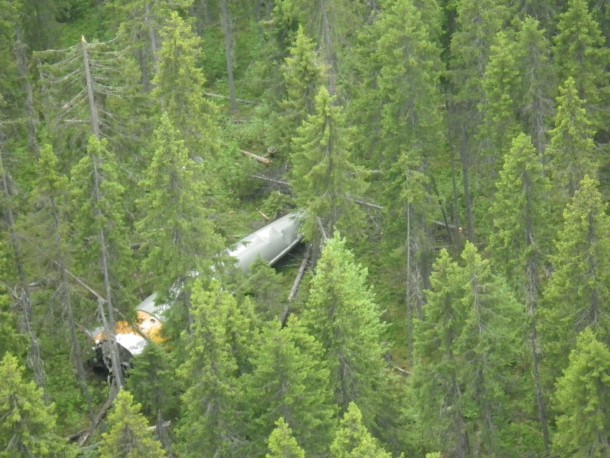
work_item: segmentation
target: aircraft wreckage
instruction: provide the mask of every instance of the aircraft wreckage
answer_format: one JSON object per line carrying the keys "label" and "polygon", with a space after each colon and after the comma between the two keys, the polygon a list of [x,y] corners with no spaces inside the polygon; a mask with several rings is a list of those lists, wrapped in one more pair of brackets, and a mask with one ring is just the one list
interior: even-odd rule
{"label": "aircraft wreckage", "polygon": [[[246,273],[255,261],[260,258],[272,266],[281,259],[301,241],[302,237],[300,230],[302,223],[302,219],[299,213],[290,213],[274,221],[249,235],[241,240],[231,249],[227,250],[227,254],[236,259],[236,266]],[[136,322],[134,326],[124,321],[117,321],[114,336],[119,348],[119,356],[122,364],[127,368],[132,357],[141,354],[150,341],[161,344],[164,340],[162,329],[167,312],[171,307],[171,303],[156,303],[157,294],[151,294],[136,307]],[[93,363],[93,371],[106,374],[111,364],[104,345],[109,340],[102,327],[88,332],[89,336],[95,344],[94,348],[95,356]]]}

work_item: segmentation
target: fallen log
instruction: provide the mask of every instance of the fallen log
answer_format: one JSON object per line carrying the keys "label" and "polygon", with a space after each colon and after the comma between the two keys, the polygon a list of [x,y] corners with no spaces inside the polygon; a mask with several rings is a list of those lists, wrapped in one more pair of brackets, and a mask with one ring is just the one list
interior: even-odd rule
{"label": "fallen log", "polygon": [[271,165],[273,161],[269,159],[255,154],[245,150],[241,150],[241,153],[245,156],[246,156],[266,165]]}

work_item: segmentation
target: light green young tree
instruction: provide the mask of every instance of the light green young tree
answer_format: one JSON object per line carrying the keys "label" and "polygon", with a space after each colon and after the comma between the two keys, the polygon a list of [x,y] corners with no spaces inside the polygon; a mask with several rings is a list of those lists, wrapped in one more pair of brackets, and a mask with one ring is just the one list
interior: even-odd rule
{"label": "light green young tree", "polygon": [[293,436],[292,431],[289,426],[283,418],[281,418],[276,422],[276,426],[270,435],[268,441],[268,448],[269,452],[265,455],[265,458],[305,458],[305,453]]}
{"label": "light green young tree", "polygon": [[129,458],[144,457],[158,458],[165,457],[166,454],[161,445],[153,436],[153,432],[148,430],[148,423],[146,419],[141,413],[141,405],[135,402],[131,393],[122,389],[117,396],[113,409],[108,418],[108,431],[103,434],[99,452],[101,458]]}
{"label": "light green young tree", "polygon": [[558,199],[556,203],[561,209],[566,204],[569,198],[573,197],[581,181],[585,175],[596,177],[599,164],[593,139],[593,132],[587,111],[584,106],[584,101],[579,97],[575,81],[572,77],[569,77],[559,91],[559,95],[557,99],[557,111],[554,122],[555,126],[550,132],[550,144],[545,152],[548,163],[547,167]]}
{"label": "light green young tree", "polygon": [[337,233],[325,245],[313,279],[307,303],[303,312],[303,319],[311,333],[324,347],[324,356],[330,369],[330,381],[335,401],[343,412],[347,411],[350,401],[358,403],[368,425],[373,425],[383,412],[382,398],[377,391],[384,385],[387,376],[384,360],[385,348],[382,340],[385,326],[371,290],[366,284],[367,270],[355,262],[354,255],[346,247],[346,240]]}
{"label": "light green young tree", "polygon": [[592,329],[586,328],[578,337],[575,348],[570,353],[569,364],[562,377],[558,380],[555,406],[558,412],[556,433],[553,438],[553,450],[559,456],[588,457],[601,457],[610,455],[610,445],[607,434],[610,429],[610,413],[607,408],[610,403],[610,349],[596,337]]}
{"label": "light green young tree", "polygon": [[46,405],[43,399],[42,389],[38,388],[34,382],[24,380],[23,369],[16,357],[9,353],[5,353],[0,364],[0,416],[0,457],[6,458],[21,457],[43,457],[76,456],[76,451],[66,443],[64,439],[56,433],[56,418],[53,405]]}
{"label": "light green young tree", "polygon": [[200,281],[196,281],[192,293],[192,316],[193,322],[189,336],[185,334],[187,360],[179,369],[179,374],[187,389],[182,396],[182,417],[177,429],[178,449],[185,456],[213,457],[218,456],[233,456],[242,444],[238,424],[240,420],[236,413],[238,365],[232,351],[226,324],[231,313],[237,313],[235,298],[230,293],[223,291],[217,281],[213,281],[208,290],[204,290]]}
{"label": "light green young tree", "polygon": [[323,82],[323,69],[315,48],[315,43],[305,33],[302,27],[299,27],[292,47],[281,68],[285,89],[285,96],[280,102],[281,113],[276,121],[278,125],[278,146],[283,157],[290,158],[292,149],[291,140],[296,135],[297,130],[308,115],[313,115],[316,108],[315,99]]}
{"label": "light green young tree", "polygon": [[610,230],[610,218],[607,214],[606,206],[598,189],[599,183],[586,175],[578,190],[564,212],[564,221],[558,232],[555,244],[557,252],[551,258],[553,269],[552,275],[545,288],[540,313],[540,328],[543,346],[543,359],[544,375],[549,388],[567,366],[569,350],[574,347],[578,334],[589,326],[603,340],[610,338],[610,239],[607,235]]}
{"label": "light green young tree", "polygon": [[187,148],[192,157],[201,157],[210,172],[220,152],[219,133],[217,108],[214,103],[206,99],[204,94],[206,79],[203,71],[199,64],[202,56],[201,41],[189,23],[182,19],[177,12],[172,12],[161,32],[162,42],[159,53],[159,69],[154,78],[152,95],[157,101],[162,111],[166,113],[171,123],[180,129]]}
{"label": "light green young tree", "polygon": [[336,228],[356,237],[363,226],[364,215],[355,200],[361,196],[366,186],[364,179],[365,171],[353,162],[351,156],[351,131],[345,125],[345,118],[343,110],[330,95],[326,88],[322,87],[315,99],[315,113],[307,118],[299,128],[293,142],[294,152],[292,158],[293,165],[291,183],[296,195],[297,204],[305,211],[304,236],[311,241],[315,240],[320,230],[324,231],[323,237],[331,238]]}
{"label": "light green young tree", "polygon": [[362,414],[355,402],[351,402],[341,421],[330,449],[332,458],[363,458],[367,457],[386,458],[390,458],[392,455],[384,450],[378,443],[376,439],[370,434],[365,425],[362,418]]}

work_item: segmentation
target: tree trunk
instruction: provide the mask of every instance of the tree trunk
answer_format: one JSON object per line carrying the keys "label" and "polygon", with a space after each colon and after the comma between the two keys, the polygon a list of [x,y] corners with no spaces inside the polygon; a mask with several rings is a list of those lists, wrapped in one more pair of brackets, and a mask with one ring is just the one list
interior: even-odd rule
{"label": "tree trunk", "polygon": [[227,73],[230,97],[231,113],[235,114],[238,109],[234,77],[233,70],[234,66],[233,59],[233,39],[231,19],[228,3],[229,0],[221,0],[220,3],[222,26],[224,35]]}
{"label": "tree trunk", "polygon": [[39,145],[37,137],[36,116],[36,111],[34,107],[33,89],[29,78],[28,65],[28,61],[23,36],[23,32],[21,27],[17,25],[16,32],[15,48],[14,49],[18,67],[19,74],[22,80],[22,84],[26,95],[25,105],[27,116],[28,138],[28,145],[36,158],[39,154]]}

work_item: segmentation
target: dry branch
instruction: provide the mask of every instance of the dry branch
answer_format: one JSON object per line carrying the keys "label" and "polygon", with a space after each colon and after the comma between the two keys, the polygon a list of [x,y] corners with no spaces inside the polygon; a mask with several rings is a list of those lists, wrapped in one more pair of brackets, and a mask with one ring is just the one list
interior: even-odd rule
{"label": "dry branch", "polygon": [[266,165],[270,165],[272,164],[272,160],[263,157],[247,151],[245,150],[241,150],[241,153],[245,156],[246,156]]}

